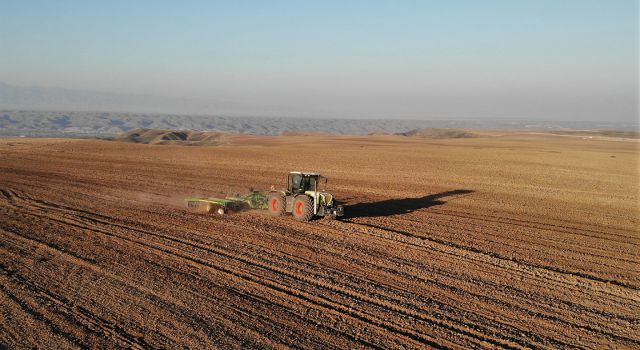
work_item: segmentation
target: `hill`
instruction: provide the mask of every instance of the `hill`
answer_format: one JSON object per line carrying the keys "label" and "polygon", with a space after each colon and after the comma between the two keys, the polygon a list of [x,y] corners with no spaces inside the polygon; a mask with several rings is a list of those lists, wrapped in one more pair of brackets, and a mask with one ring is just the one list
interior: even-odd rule
{"label": "hill", "polygon": [[396,135],[421,138],[436,139],[463,138],[468,138],[477,137],[477,134],[472,133],[457,129],[426,128],[420,129],[414,129],[406,132],[396,133]]}
{"label": "hill", "polygon": [[226,138],[227,134],[218,132],[210,132],[179,130],[153,129],[136,129],[118,136],[114,139],[115,141],[136,143],[149,144],[155,144],[166,145],[168,144],[194,146],[212,146],[224,143]]}

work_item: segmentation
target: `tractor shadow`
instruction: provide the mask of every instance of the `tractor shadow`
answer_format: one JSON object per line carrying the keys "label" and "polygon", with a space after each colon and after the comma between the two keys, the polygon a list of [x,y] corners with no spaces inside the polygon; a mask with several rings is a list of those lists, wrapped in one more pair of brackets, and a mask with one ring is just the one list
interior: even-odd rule
{"label": "tractor shadow", "polygon": [[416,198],[391,199],[375,202],[365,203],[361,203],[345,206],[345,219],[361,217],[382,217],[410,213],[414,211],[444,204],[446,201],[440,200],[449,197],[455,197],[469,194],[475,192],[471,190],[458,189],[425,196]]}

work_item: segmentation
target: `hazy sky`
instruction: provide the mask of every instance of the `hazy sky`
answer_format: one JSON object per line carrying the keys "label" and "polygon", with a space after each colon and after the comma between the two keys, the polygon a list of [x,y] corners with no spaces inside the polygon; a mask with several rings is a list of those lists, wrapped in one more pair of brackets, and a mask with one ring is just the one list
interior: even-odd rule
{"label": "hazy sky", "polygon": [[426,1],[302,1],[140,1],[0,0],[0,81],[15,85],[55,87],[176,97],[190,97],[271,106],[282,110],[336,117],[442,118],[534,118],[568,120],[636,120],[638,109],[638,2],[634,0]]}

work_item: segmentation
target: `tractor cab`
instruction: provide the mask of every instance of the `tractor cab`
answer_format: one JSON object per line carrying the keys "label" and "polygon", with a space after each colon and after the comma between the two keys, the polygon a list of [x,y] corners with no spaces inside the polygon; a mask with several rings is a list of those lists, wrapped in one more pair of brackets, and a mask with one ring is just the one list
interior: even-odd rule
{"label": "tractor cab", "polygon": [[321,178],[327,180],[318,173],[292,172],[288,176],[287,191],[293,194],[303,194],[307,191],[312,191],[316,192],[320,184]]}

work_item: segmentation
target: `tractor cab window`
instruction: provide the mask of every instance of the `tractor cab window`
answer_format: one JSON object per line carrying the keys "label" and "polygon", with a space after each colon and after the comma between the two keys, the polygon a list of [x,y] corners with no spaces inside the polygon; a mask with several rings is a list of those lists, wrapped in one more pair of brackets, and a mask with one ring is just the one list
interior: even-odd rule
{"label": "tractor cab window", "polygon": [[291,179],[291,183],[290,184],[291,188],[290,191],[294,193],[303,193],[304,191],[304,177],[300,174],[294,174],[290,175]]}
{"label": "tractor cab window", "polygon": [[309,190],[314,190],[316,187],[316,183],[317,181],[315,177],[305,176],[298,174],[290,174],[290,191],[294,193],[303,193]]}

